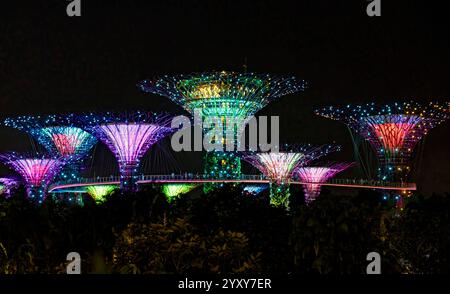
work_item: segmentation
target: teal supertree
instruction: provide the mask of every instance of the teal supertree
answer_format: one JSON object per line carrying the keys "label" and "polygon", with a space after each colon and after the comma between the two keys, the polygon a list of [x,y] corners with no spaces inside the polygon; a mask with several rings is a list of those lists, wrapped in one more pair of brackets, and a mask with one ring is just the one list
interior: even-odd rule
{"label": "teal supertree", "polygon": [[[162,76],[152,80],[141,81],[138,85],[144,92],[153,93],[167,97],[176,103],[180,105],[192,115],[197,111],[203,121],[207,118],[219,118],[223,128],[220,145],[225,146],[233,145],[235,150],[239,143],[240,136],[245,128],[246,120],[273,100],[284,95],[305,90],[306,82],[291,76],[276,76],[268,74],[244,73],[221,71],[223,72],[214,72],[196,73],[184,75]],[[219,150],[207,152],[204,157],[204,174],[216,178],[238,178],[241,173],[240,158],[233,152]],[[206,192],[216,185],[208,184],[203,187]],[[206,127],[202,131],[206,133],[211,130]],[[233,137],[233,142],[226,141]],[[230,150],[224,146],[223,150]],[[231,123],[234,125],[226,125]]]}
{"label": "teal supertree", "polygon": [[72,114],[62,114],[58,115],[26,116],[21,116],[14,118],[6,118],[3,125],[10,127],[26,132],[34,138],[38,143],[44,147],[49,154],[62,157],[66,163],[65,167],[58,176],[58,180],[66,181],[77,180],[82,170],[84,161],[88,158],[93,147],[97,141],[95,137],[78,127],[77,122],[76,115]]}

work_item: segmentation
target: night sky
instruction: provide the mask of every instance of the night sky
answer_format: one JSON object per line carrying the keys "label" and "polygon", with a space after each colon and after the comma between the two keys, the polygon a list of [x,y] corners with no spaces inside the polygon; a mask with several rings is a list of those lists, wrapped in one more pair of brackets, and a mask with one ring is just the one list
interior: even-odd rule
{"label": "night sky", "polygon": [[[345,150],[336,158],[342,160],[353,160],[352,140],[345,125],[313,115],[313,109],[328,105],[341,105],[373,101],[382,102],[410,99],[421,101],[435,100],[448,101],[450,91],[449,22],[448,11],[441,1],[394,1],[382,0],[382,16],[371,18],[366,15],[367,0],[351,1],[189,1],[102,1],[82,0],[82,16],[69,18],[66,14],[67,0],[47,1],[14,1],[8,5],[2,4],[0,15],[0,117],[53,113],[133,109],[164,110],[183,114],[182,109],[165,98],[140,92],[135,85],[140,80],[162,74],[181,73],[214,70],[243,70],[281,74],[292,74],[309,82],[310,88],[305,92],[286,96],[270,104],[258,114],[280,116],[282,140],[292,142],[330,143],[334,141],[343,145]],[[416,181],[423,193],[450,192],[450,121],[430,132],[422,146]],[[0,127],[0,151],[30,150],[30,140],[17,130]],[[8,170],[2,167],[1,174],[8,174]]]}

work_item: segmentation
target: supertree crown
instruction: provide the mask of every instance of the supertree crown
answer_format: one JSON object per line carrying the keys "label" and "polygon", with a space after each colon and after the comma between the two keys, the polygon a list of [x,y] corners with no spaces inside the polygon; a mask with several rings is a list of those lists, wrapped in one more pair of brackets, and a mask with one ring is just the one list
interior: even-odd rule
{"label": "supertree crown", "polygon": [[26,155],[21,155],[14,153],[5,153],[0,155],[0,161],[1,161],[12,169],[19,173],[25,182],[27,187],[29,197],[34,198],[41,204],[45,196],[45,190],[47,186],[64,165],[65,161],[60,158],[37,155],[28,156]]}
{"label": "supertree crown", "polygon": [[320,183],[324,183],[337,174],[341,172],[354,165],[354,163],[325,163],[318,166],[313,166],[299,167],[295,172],[295,174],[301,181],[309,183],[303,186],[305,194],[305,200],[308,204],[315,199],[320,193],[321,187]]}
{"label": "supertree crown", "polygon": [[112,151],[119,163],[121,178],[121,187],[126,190],[133,190],[137,189],[137,173],[141,158],[152,145],[175,130],[170,127],[171,116],[164,113],[143,112],[137,111],[137,112],[93,114],[87,114],[79,116],[78,120],[85,130],[93,134],[105,144]]}
{"label": "supertree crown", "polygon": [[85,129],[93,134],[109,147],[111,151],[115,154],[120,164],[125,165],[132,165],[137,164],[146,151],[155,143],[173,131],[170,127],[171,116],[164,113],[156,113],[135,111],[137,112],[115,113],[109,112],[102,114],[94,114],[92,113],[79,116],[78,120]]}
{"label": "supertree crown", "polygon": [[246,152],[242,153],[242,158],[260,170],[264,175],[273,180],[280,181],[290,179],[296,168],[306,165],[313,161],[318,159],[332,152],[339,151],[341,147],[339,145],[327,144],[319,146],[315,146],[311,144],[299,144],[297,145],[283,145],[279,152]]}
{"label": "supertree crown", "polygon": [[271,101],[281,96],[304,90],[306,86],[306,82],[290,76],[275,76],[267,74],[244,73],[221,71],[223,72],[211,72],[175,75],[171,76],[166,75],[152,80],[146,80],[142,81],[137,85],[145,92],[153,93],[167,97],[187,110],[188,112],[193,113],[195,109],[202,109],[203,115],[210,116],[237,116],[246,117],[252,115],[265,106]]}
{"label": "supertree crown", "polygon": [[14,118],[8,118],[4,121],[4,125],[18,129],[27,132],[41,144],[49,152],[55,155],[58,154],[70,160],[75,161],[86,155],[96,143],[95,137],[77,127],[77,122],[76,115],[72,114],[64,115],[29,116],[21,116]]}
{"label": "supertree crown", "polygon": [[370,142],[380,157],[385,157],[387,153],[392,156],[396,154],[402,156],[406,156],[411,153],[415,145],[428,131],[441,123],[450,117],[449,109],[447,105],[434,102],[423,105],[412,101],[410,102],[394,103],[390,105],[378,105],[374,103],[370,103],[355,106],[349,105],[341,108],[329,107],[317,110],[315,114],[331,119],[340,121],[346,124]]}

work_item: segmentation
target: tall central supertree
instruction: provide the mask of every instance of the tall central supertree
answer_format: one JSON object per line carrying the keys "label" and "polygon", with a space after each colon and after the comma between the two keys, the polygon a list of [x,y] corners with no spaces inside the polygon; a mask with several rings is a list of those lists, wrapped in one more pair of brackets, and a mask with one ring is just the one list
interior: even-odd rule
{"label": "tall central supertree", "polygon": [[305,201],[307,204],[310,203],[314,200],[320,195],[321,187],[320,183],[324,183],[337,174],[343,171],[353,165],[353,163],[331,163],[329,164],[323,164],[319,166],[314,166],[300,167],[295,171],[295,175],[299,177],[300,180],[307,183],[303,185],[303,188],[305,196]]}
{"label": "tall central supertree", "polygon": [[106,145],[114,154],[119,163],[120,171],[120,179],[121,189],[125,191],[137,191],[137,184],[138,170],[141,159],[150,147],[155,143],[173,131],[170,127],[171,116],[165,114],[161,114],[149,112],[138,112],[94,114],[88,114],[79,116],[79,122],[85,130],[93,134]]}
{"label": "tall central supertree", "polygon": [[22,116],[15,118],[8,118],[3,122],[7,126],[12,127],[26,132],[38,141],[38,143],[45,147],[46,151],[52,155],[62,157],[67,163],[60,175],[60,180],[73,180],[78,177],[82,166],[82,161],[89,153],[97,141],[95,137],[78,127],[76,123],[76,116],[73,114],[65,115],[29,116]]}
{"label": "tall central supertree", "polygon": [[329,107],[315,111],[318,115],[340,121],[346,124],[353,130],[368,141],[372,146],[377,156],[379,162],[378,175],[379,179],[385,181],[406,182],[411,168],[411,157],[415,146],[430,130],[444,121],[449,118],[449,112],[448,105],[431,102],[424,105],[412,101],[385,105],[378,105],[374,103],[353,106],[349,105],[341,108]]}
{"label": "tall central supertree", "polygon": [[[196,112],[202,117],[202,121],[209,117],[220,118],[223,125],[222,146],[227,146],[227,138],[233,138],[234,151],[239,143],[240,136],[245,128],[247,119],[276,98],[305,89],[305,82],[290,76],[274,76],[267,74],[227,72],[217,72],[196,73],[185,75],[164,76],[151,80],[145,80],[139,83],[139,87],[145,92],[158,94],[167,97],[176,103],[180,105],[192,115]],[[204,173],[214,178],[239,178],[241,171],[240,159],[234,152],[218,151],[213,151],[205,153],[204,162]],[[241,122],[236,126],[227,126],[227,121]],[[206,127],[202,132],[207,133],[210,129]],[[229,142],[228,146],[233,145]]]}
{"label": "tall central supertree", "polygon": [[6,153],[0,155],[0,161],[1,161],[15,171],[20,174],[24,181],[27,188],[27,193],[30,199],[34,202],[41,204],[45,198],[48,186],[55,176],[61,169],[65,163],[64,161],[59,158],[54,158],[43,156],[29,156],[19,155],[15,153]]}
{"label": "tall central supertree", "polygon": [[257,168],[264,175],[270,180],[270,192],[271,204],[275,206],[284,206],[289,209],[289,199],[290,195],[289,188],[289,184],[294,172],[298,167],[306,165],[315,160],[332,152],[340,150],[340,146],[334,145],[330,145],[314,146],[310,144],[287,147],[286,151],[274,152],[267,152],[263,153],[259,152],[250,152],[242,154],[242,158]]}

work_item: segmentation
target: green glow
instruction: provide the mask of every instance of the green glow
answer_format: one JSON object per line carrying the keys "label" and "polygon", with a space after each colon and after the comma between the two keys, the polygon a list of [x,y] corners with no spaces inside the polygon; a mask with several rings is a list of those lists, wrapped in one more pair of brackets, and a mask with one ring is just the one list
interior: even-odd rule
{"label": "green glow", "polygon": [[277,207],[281,207],[283,206],[287,209],[289,209],[289,205],[290,191],[289,184],[283,183],[278,184],[276,183],[271,183],[270,186],[270,202],[273,206]]}
{"label": "green glow", "polygon": [[98,203],[102,203],[106,200],[106,196],[110,195],[114,190],[118,188],[118,186],[114,185],[99,185],[97,186],[88,186],[86,189],[87,193]]}
{"label": "green glow", "polygon": [[185,194],[191,191],[196,188],[199,184],[190,184],[185,183],[181,184],[169,184],[163,185],[162,190],[162,191],[165,195],[169,203],[180,197],[180,195]]}
{"label": "green glow", "polygon": [[1,195],[5,192],[6,188],[6,186],[2,184],[0,184],[0,195]]}

